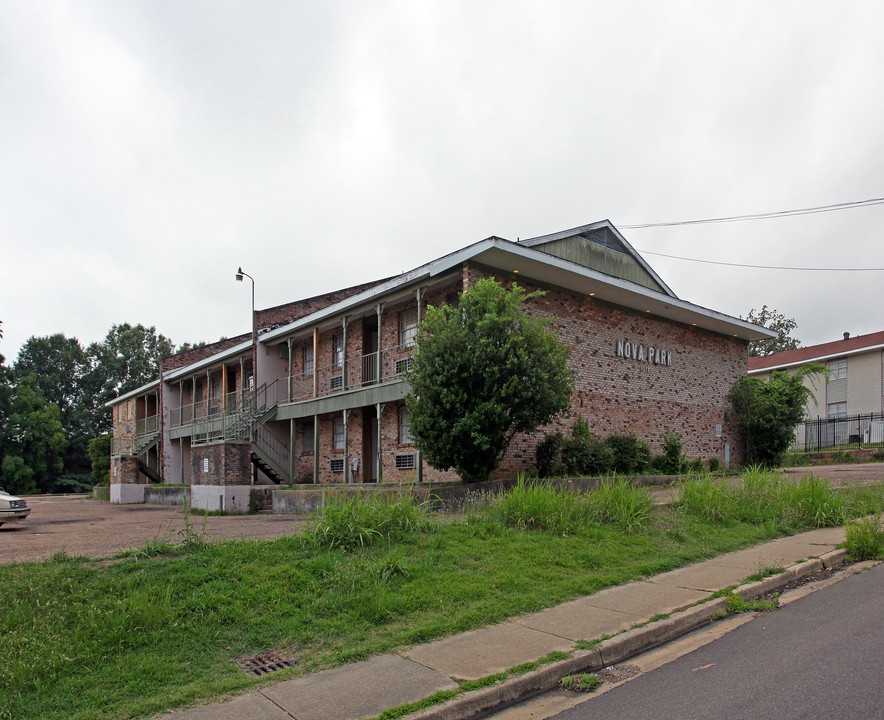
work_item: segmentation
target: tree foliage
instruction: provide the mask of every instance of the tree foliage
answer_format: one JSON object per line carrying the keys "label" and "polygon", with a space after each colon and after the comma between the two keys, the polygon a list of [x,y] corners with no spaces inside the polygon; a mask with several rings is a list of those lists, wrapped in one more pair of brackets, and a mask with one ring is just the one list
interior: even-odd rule
{"label": "tree foliage", "polygon": [[790,334],[797,328],[797,321],[763,305],[761,310],[751,309],[748,315],[743,319],[776,332],[778,337],[749,342],[749,357],[759,357],[782,351],[800,348],[800,342]]}
{"label": "tree foliage", "polygon": [[57,405],[47,402],[41,393],[33,374],[17,380],[0,442],[3,458],[1,467],[3,486],[12,492],[25,493],[48,489],[63,469],[63,454],[66,442]]}
{"label": "tree foliage", "polygon": [[796,373],[773,372],[769,381],[745,375],[739,379],[730,393],[735,418],[739,424],[740,432],[745,443],[747,464],[775,467],[781,463],[793,440],[795,425],[805,419],[807,402],[813,392],[805,383],[805,377],[826,372],[825,367],[816,363],[801,367]]}
{"label": "tree foliage", "polygon": [[467,482],[483,480],[497,468],[515,433],[532,431],[568,408],[573,388],[573,375],[568,367],[569,349],[547,329],[548,321],[529,317],[521,305],[542,292],[529,294],[515,283],[509,291],[492,279],[482,279],[461,295],[458,306],[429,307],[417,339],[417,352],[408,375],[412,388],[407,399],[411,433],[429,465],[441,470],[452,468]]}
{"label": "tree foliage", "polygon": [[112,434],[104,434],[90,440],[88,444],[88,451],[91,461],[92,473],[96,484],[108,483],[109,479],[112,438]]}
{"label": "tree foliage", "polygon": [[91,363],[91,370],[84,379],[84,384],[96,403],[92,437],[109,431],[111,424],[110,416],[103,403],[157,379],[160,359],[174,353],[174,345],[170,339],[157,332],[155,327],[146,327],[140,324],[133,326],[127,323],[112,326],[104,340],[90,344],[86,351]]}
{"label": "tree foliage", "polygon": [[[76,338],[69,338],[60,333],[44,337],[30,337],[22,347],[12,368],[6,366],[4,357],[0,355],[0,463],[3,482],[21,492],[54,489],[62,471],[76,475],[94,464],[88,447],[90,441],[111,429],[111,416],[104,404],[109,400],[158,378],[159,359],[174,352],[174,344],[154,328],[124,323],[113,326],[102,341],[93,343],[84,349]],[[60,453],[65,450],[63,465],[59,465]],[[55,431],[60,428],[61,441]]]}

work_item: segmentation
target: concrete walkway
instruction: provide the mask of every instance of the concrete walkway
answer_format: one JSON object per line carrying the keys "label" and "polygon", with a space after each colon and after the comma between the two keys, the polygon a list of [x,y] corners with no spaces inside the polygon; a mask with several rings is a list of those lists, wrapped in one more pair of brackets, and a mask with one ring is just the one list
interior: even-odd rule
{"label": "concrete walkway", "polygon": [[[844,540],[843,528],[825,528],[773,541],[643,580],[607,589],[533,614],[358,663],[282,682],[225,702],[161,716],[165,720],[222,720],[248,718],[259,720],[357,720],[375,717],[386,709],[423,699],[439,691],[456,689],[461,682],[485,677],[534,661],[554,651],[571,654],[569,658],[524,674],[513,674],[496,686],[468,693],[414,715],[425,720],[467,718],[552,686],[565,674],[585,672],[619,662],[636,653],[669,640],[703,624],[724,608],[724,598],[702,603],[717,591],[733,585],[746,598],[756,597],[844,558],[836,546]],[[787,570],[762,581],[740,586],[745,578],[769,567]],[[589,650],[576,650],[576,643],[612,636]]]}

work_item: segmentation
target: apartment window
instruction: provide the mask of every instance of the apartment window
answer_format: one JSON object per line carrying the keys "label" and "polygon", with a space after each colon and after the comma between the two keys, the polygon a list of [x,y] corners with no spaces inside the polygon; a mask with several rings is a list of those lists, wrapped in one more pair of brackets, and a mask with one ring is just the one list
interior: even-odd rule
{"label": "apartment window", "polygon": [[314,453],[314,426],[312,421],[308,421],[303,425],[302,448],[302,452],[307,453]]}
{"label": "apartment window", "polygon": [[220,378],[213,378],[211,381],[211,399],[215,400],[219,399],[221,394],[221,383]]}
{"label": "apartment window", "polygon": [[414,442],[410,432],[410,414],[405,406],[399,406],[398,429],[398,440],[399,444],[409,444]]}
{"label": "apartment window", "polygon": [[195,391],[195,402],[202,402],[204,398],[203,397],[204,392],[202,384],[198,382],[194,381]]}
{"label": "apartment window", "polygon": [[333,336],[333,366],[339,367],[343,364],[344,354],[343,337],[340,333]]}
{"label": "apartment window", "polygon": [[836,360],[828,361],[829,381],[842,380],[847,378],[847,358]]}
{"label": "apartment window", "polygon": [[304,347],[303,360],[304,374],[309,376],[313,374],[314,370],[314,362],[313,347],[312,344]]}
{"label": "apartment window", "polygon": [[401,346],[409,346],[414,345],[417,333],[417,309],[413,308],[399,313],[399,342]]}
{"label": "apartment window", "polygon": [[847,402],[836,402],[834,403],[828,403],[827,408],[827,418],[843,418],[847,417]]}
{"label": "apartment window", "polygon": [[344,427],[343,418],[335,418],[333,421],[333,450],[344,450],[345,448]]}

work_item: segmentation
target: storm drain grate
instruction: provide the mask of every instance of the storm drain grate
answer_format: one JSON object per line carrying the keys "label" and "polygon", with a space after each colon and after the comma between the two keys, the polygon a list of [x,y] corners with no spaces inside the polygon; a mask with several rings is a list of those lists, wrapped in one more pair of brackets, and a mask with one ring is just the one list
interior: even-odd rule
{"label": "storm drain grate", "polygon": [[276,653],[268,652],[249,657],[239,659],[235,661],[238,666],[247,672],[255,676],[261,676],[268,673],[286,668],[297,666],[299,661],[295,659],[284,657]]}

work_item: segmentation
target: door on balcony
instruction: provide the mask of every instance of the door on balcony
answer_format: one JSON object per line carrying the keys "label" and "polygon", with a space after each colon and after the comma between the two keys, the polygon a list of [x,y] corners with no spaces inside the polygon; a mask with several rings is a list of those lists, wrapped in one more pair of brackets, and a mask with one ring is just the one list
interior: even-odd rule
{"label": "door on balcony", "polygon": [[364,327],[362,366],[362,372],[363,384],[374,384],[377,380],[377,364],[376,355],[378,348],[378,332],[377,319],[371,321],[366,321]]}
{"label": "door on balcony", "polygon": [[376,410],[374,406],[368,406],[363,408],[363,460],[362,464],[363,468],[363,482],[377,482],[377,477],[376,460],[378,449],[377,418]]}

